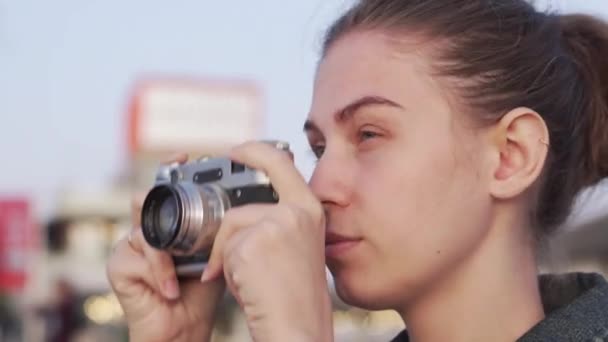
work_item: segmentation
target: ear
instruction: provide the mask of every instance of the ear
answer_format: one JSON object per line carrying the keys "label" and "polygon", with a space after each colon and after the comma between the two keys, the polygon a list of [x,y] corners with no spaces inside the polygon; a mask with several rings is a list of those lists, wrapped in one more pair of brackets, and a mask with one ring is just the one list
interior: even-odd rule
{"label": "ear", "polygon": [[534,184],[542,172],[548,154],[549,134],[545,122],[539,114],[528,108],[519,107],[509,112],[495,125],[494,136],[494,150],[497,155],[497,162],[495,166],[490,188],[491,195],[496,198],[505,199],[516,197],[524,192]]}

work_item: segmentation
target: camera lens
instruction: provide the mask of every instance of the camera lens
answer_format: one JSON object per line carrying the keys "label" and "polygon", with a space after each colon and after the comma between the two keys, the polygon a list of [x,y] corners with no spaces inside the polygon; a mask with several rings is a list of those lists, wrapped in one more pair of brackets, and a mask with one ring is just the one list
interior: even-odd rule
{"label": "camera lens", "polygon": [[142,229],[145,237],[149,244],[157,248],[165,248],[171,245],[179,231],[181,218],[183,217],[182,202],[179,194],[173,186],[169,185],[162,185],[156,187],[150,191],[144,203],[142,210]]}
{"label": "camera lens", "polygon": [[229,202],[223,190],[219,187],[208,184],[199,185],[189,182],[182,182],[175,184],[164,184],[158,185],[150,191],[144,202],[141,215],[142,229],[146,241],[153,247],[163,250],[170,250],[178,254],[186,254],[194,252],[206,252],[212,244],[225,210],[229,207]]}
{"label": "camera lens", "polygon": [[158,212],[158,216],[156,219],[158,229],[161,240],[170,240],[174,235],[178,217],[179,213],[176,199],[172,197],[167,197],[161,204]]}

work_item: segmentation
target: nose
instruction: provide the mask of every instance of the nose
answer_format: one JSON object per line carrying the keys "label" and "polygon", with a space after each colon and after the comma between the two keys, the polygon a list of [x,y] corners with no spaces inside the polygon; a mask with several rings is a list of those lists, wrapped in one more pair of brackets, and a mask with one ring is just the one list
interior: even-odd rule
{"label": "nose", "polygon": [[309,184],[314,194],[321,202],[326,209],[330,206],[334,205],[341,206],[347,206],[350,202],[353,192],[353,183],[354,167],[347,157],[330,151],[327,148],[325,152],[318,161],[310,180]]}

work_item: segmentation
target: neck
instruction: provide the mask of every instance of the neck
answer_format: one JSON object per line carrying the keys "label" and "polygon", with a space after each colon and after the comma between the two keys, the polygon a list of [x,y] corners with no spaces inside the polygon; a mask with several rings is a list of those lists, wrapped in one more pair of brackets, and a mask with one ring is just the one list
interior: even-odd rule
{"label": "neck", "polygon": [[533,246],[525,232],[514,234],[512,225],[506,224],[502,226],[494,226],[475,251],[447,274],[443,274],[436,281],[434,285],[407,305],[400,313],[407,326],[410,341],[514,341],[544,318],[538,285],[536,259]]}

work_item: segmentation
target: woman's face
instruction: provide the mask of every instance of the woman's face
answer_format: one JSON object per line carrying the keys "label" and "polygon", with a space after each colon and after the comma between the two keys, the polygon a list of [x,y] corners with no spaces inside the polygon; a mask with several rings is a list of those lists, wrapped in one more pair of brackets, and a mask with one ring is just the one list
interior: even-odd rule
{"label": "woman's face", "polygon": [[347,303],[370,309],[400,308],[408,304],[459,266],[480,245],[491,222],[491,199],[485,186],[490,175],[484,164],[482,130],[474,129],[466,117],[451,106],[437,79],[433,79],[427,58],[424,53],[402,46],[398,47],[380,33],[358,32],[349,34],[334,43],[320,64],[316,77],[312,107],[305,129],[311,146],[319,159],[310,182],[314,192],[323,203],[327,213],[327,263],[334,277],[338,293]]}

